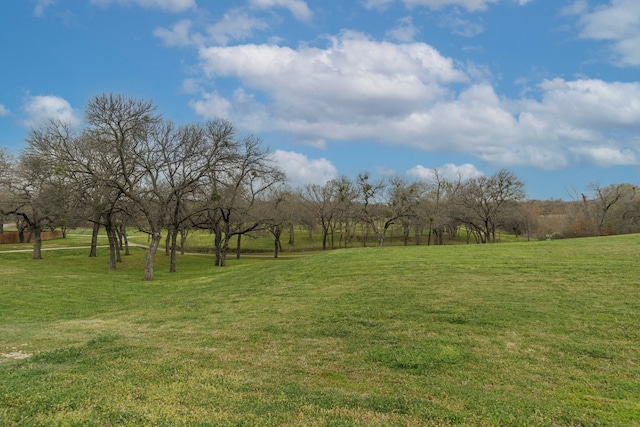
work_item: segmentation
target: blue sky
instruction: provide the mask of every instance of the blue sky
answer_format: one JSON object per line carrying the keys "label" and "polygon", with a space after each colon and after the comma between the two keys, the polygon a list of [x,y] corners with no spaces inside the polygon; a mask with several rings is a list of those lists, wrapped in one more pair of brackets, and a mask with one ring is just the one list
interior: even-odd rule
{"label": "blue sky", "polygon": [[0,8],[0,145],[18,154],[29,128],[40,124],[46,117],[57,116],[80,126],[86,102],[97,94],[112,92],[154,101],[164,116],[180,124],[220,117],[230,120],[243,133],[254,133],[268,145],[293,185],[324,182],[334,177],[367,171],[380,176],[391,174],[410,179],[431,179],[435,168],[444,177],[467,177],[507,168],[524,180],[529,198],[571,198],[592,184],[640,183],[640,0],[241,0],[7,0]]}

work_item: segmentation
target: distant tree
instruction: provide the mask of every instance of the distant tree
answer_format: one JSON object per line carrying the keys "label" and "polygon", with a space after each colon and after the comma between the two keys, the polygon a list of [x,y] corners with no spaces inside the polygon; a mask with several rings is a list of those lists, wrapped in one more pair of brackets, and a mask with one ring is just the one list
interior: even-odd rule
{"label": "distant tree", "polygon": [[[429,246],[432,242],[437,245],[443,245],[445,234],[452,224],[451,207],[455,192],[460,187],[461,178],[454,182],[447,181],[440,173],[438,169],[435,169],[432,179],[423,183],[425,187],[421,202],[421,207],[416,219],[417,223],[420,228],[428,227],[428,234],[427,243]],[[418,238],[420,234],[416,232]]]}
{"label": "distant tree", "polygon": [[506,204],[501,216],[501,222],[506,230],[513,232],[516,237],[523,235],[527,237],[527,240],[530,240],[532,234],[537,233],[538,221],[542,211],[541,207],[537,201],[529,200],[530,201],[516,202],[513,201]]}
{"label": "distant tree", "polygon": [[278,258],[282,248],[281,237],[282,233],[291,221],[292,214],[291,207],[293,206],[291,202],[294,196],[290,189],[283,186],[271,188],[263,199],[258,201],[257,205],[259,205],[258,209],[262,211],[261,215],[267,229],[274,239],[274,258]]}
{"label": "distant tree", "polygon": [[456,218],[476,233],[480,243],[497,242],[496,233],[501,226],[502,215],[509,202],[524,199],[524,184],[511,172],[503,169],[488,177],[484,176],[471,179],[464,183],[461,190],[457,192],[455,214]]}
{"label": "distant tree", "polygon": [[42,254],[41,250],[42,246],[41,233],[48,229],[54,229],[59,220],[64,217],[67,210],[67,199],[70,194],[67,190],[67,185],[63,171],[59,170],[46,159],[36,156],[25,151],[20,156],[13,170],[11,181],[8,186],[9,194],[8,200],[4,204],[3,212],[10,215],[14,215],[22,220],[28,227],[30,233],[34,240],[33,259],[42,259]]}
{"label": "distant tree", "polygon": [[408,219],[415,214],[421,195],[421,190],[418,184],[410,184],[399,178],[383,179],[375,181],[371,181],[369,173],[363,172],[357,176],[356,184],[360,206],[358,216],[362,223],[374,232],[378,246],[384,246],[386,234],[390,227],[403,219]]}
{"label": "distant tree", "polygon": [[592,195],[592,203],[597,226],[597,235],[604,235],[616,232],[616,227],[617,219],[622,219],[623,215],[619,215],[619,218],[613,218],[616,213],[616,206],[634,198],[635,194],[635,187],[627,184],[620,184],[603,187],[596,183],[588,185]]}
{"label": "distant tree", "polygon": [[8,206],[4,205],[9,201],[10,197],[8,189],[11,179],[13,160],[6,149],[4,147],[0,147],[0,234],[4,233],[4,222],[8,217],[3,209],[8,210]]}
{"label": "distant tree", "polygon": [[238,140],[234,139],[227,140],[227,146],[234,151],[229,159],[215,175],[212,181],[212,195],[208,198],[211,202],[211,209],[215,212],[209,216],[215,220],[216,265],[226,266],[226,259],[231,239],[257,230],[264,226],[264,219],[261,215],[262,211],[256,208],[256,202],[271,189],[284,181],[284,173],[273,163],[270,151],[262,145],[260,140],[253,136],[247,136]]}
{"label": "distant tree", "polygon": [[[310,214],[307,218],[314,218],[322,229],[322,249],[325,250],[328,248],[330,232],[335,226],[338,211],[337,192],[339,185],[337,180],[331,180],[323,185],[317,184],[310,184],[305,187],[302,194],[306,211]],[[309,231],[312,224],[308,222]]]}

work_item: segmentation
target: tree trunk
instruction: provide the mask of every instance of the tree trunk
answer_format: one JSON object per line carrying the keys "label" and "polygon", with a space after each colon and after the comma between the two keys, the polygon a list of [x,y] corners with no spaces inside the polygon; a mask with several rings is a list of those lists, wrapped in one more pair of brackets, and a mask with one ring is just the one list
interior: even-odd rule
{"label": "tree trunk", "polygon": [[183,226],[180,230],[180,250],[182,255],[186,254],[185,253],[185,250],[187,234],[187,231]]}
{"label": "tree trunk", "polygon": [[288,227],[289,233],[289,239],[288,243],[289,245],[293,246],[295,242],[295,232],[293,222],[291,222]]}
{"label": "tree trunk", "polygon": [[242,234],[238,234],[237,237],[236,255],[236,259],[240,259],[241,255],[241,238]]}
{"label": "tree trunk", "polygon": [[119,239],[118,233],[116,228],[114,228],[113,231],[113,238],[115,243],[116,251],[116,260],[117,264],[122,262],[121,252],[122,244],[121,246],[121,241]]}
{"label": "tree trunk", "polygon": [[42,248],[41,231],[39,227],[35,226],[31,228],[31,232],[34,237],[33,258],[34,260],[38,260],[42,259],[42,251],[41,253]]}
{"label": "tree trunk", "polygon": [[156,252],[161,240],[161,234],[158,232],[152,232],[150,244],[146,254],[144,280],[149,281],[153,280],[154,270],[154,260]]}
{"label": "tree trunk", "polygon": [[215,261],[214,265],[216,266],[220,266],[221,261],[222,243],[222,232],[219,226],[214,231],[214,243]]}
{"label": "tree trunk", "polygon": [[[177,238],[178,230],[176,229],[171,231],[170,236],[171,240],[170,245],[170,272],[172,273],[176,272],[176,262],[177,242]],[[166,237],[169,238],[169,235]]]}
{"label": "tree trunk", "polygon": [[222,246],[220,252],[220,264],[218,264],[222,267],[226,266],[226,256],[228,251],[230,236],[228,236],[229,235],[225,233],[225,235],[223,239]]}
{"label": "tree trunk", "polygon": [[109,246],[109,270],[114,271],[116,270],[117,254],[116,256],[117,245],[114,234],[111,229],[111,227],[107,225],[105,228],[108,240]]}
{"label": "tree trunk", "polygon": [[280,238],[281,234],[281,229],[278,227],[276,227],[273,232],[274,236],[274,258],[278,258],[280,250],[281,250]]}
{"label": "tree trunk", "polygon": [[403,226],[403,230],[404,246],[408,246],[409,242],[410,228],[410,224],[404,224]]}
{"label": "tree trunk", "polygon": [[98,220],[94,221],[93,224],[92,235],[90,252],[89,257],[97,257],[97,246],[99,230],[100,226],[99,221],[98,223],[99,217]]}
{"label": "tree trunk", "polygon": [[130,254],[128,239],[126,228],[124,224],[120,224],[120,233],[124,241],[124,244],[125,256],[129,256]]}
{"label": "tree trunk", "polygon": [[322,249],[325,250],[326,250],[327,246],[328,232],[328,227],[327,227],[323,225],[322,236]]}

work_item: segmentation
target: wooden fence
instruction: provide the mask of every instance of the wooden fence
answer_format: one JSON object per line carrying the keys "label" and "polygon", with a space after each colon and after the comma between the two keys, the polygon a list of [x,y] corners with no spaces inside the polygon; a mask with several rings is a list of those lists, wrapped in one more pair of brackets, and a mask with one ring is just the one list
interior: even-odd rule
{"label": "wooden fence", "polygon": [[[20,243],[19,237],[19,233],[16,231],[4,231],[0,236],[0,244],[11,244]],[[45,231],[41,232],[41,240],[47,240],[54,239],[63,237],[63,232],[58,230],[52,231]],[[29,242],[31,237],[29,233],[25,231],[25,242]]]}

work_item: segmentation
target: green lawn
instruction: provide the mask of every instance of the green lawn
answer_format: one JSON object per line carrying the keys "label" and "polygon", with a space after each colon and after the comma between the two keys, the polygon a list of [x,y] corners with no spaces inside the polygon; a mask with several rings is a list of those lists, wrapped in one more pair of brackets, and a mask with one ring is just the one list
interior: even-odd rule
{"label": "green lawn", "polygon": [[142,281],[143,249],[135,248],[115,272],[109,272],[106,248],[94,259],[88,258],[86,249],[45,252],[43,261],[32,261],[29,253],[0,253],[0,425],[109,425],[316,426],[563,425],[582,426],[640,425],[640,235],[487,245],[420,246],[347,249],[279,259],[265,257],[230,259],[227,268],[214,267],[211,255],[180,255],[177,274],[168,273],[168,258],[159,252],[154,282]]}

